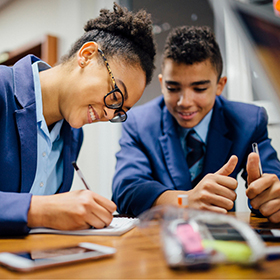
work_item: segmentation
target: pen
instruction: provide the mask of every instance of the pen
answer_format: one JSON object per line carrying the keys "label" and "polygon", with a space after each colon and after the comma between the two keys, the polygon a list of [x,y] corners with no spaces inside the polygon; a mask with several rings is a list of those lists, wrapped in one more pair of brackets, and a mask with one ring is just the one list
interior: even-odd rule
{"label": "pen", "polygon": [[259,167],[260,175],[261,177],[263,173],[262,168],[260,157],[259,151],[258,148],[258,144],[257,143],[253,143],[252,146],[253,152],[257,153],[257,154],[259,157]]}
{"label": "pen", "polygon": [[87,183],[86,182],[84,177],[82,173],[78,167],[75,161],[73,161],[72,164],[78,175],[84,184],[87,190],[90,190],[90,188],[89,188]]}

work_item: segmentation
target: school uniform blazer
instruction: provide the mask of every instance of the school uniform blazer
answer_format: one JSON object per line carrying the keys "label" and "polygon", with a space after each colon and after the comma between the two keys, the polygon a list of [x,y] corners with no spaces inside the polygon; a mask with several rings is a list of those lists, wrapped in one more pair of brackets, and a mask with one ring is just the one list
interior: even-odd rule
{"label": "school uniform blazer", "polygon": [[[0,172],[0,236],[23,235],[29,232],[27,225],[27,214],[30,206],[31,196],[33,196],[29,193],[35,177],[37,161],[37,126],[35,97],[33,77],[31,64],[39,59],[34,56],[27,56],[18,62],[12,67],[0,66]],[[73,168],[70,161],[76,160],[81,146],[83,135],[81,129],[72,129],[65,120],[60,133],[64,140],[63,153],[63,182],[58,191],[59,192],[65,192],[69,190],[71,186],[73,174]]]}
{"label": "school uniform blazer", "polygon": [[[156,198],[166,190],[191,190],[190,174],[180,141],[177,122],[166,108],[162,95],[146,104],[136,107],[129,112],[127,121],[122,125],[122,136],[120,140],[121,149],[116,155],[117,161],[115,174],[113,180],[113,201],[117,204],[119,213],[123,213],[137,216],[152,206]],[[235,178],[241,170],[242,176],[246,181],[247,175],[245,168],[247,157],[252,150],[252,143],[256,141],[259,145],[259,149],[264,172],[277,174],[280,178],[280,166],[276,152],[271,145],[267,130],[267,122],[268,118],[265,109],[260,107],[243,103],[229,101],[219,95],[216,99],[210,124],[207,139],[203,170],[203,175],[216,172],[227,162],[231,155],[235,155],[239,158],[237,166],[231,176]]]}

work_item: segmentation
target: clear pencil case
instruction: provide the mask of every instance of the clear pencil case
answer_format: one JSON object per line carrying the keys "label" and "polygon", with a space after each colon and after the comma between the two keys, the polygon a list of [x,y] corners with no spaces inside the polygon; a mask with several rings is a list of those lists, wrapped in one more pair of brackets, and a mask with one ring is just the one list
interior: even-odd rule
{"label": "clear pencil case", "polygon": [[210,268],[212,265],[220,263],[234,263],[242,265],[254,265],[258,264],[264,260],[266,256],[266,247],[260,236],[247,224],[239,220],[232,216],[205,211],[169,206],[157,206],[143,213],[139,217],[140,221],[139,226],[143,233],[148,233],[152,239],[151,231],[157,233],[153,242],[156,242],[156,236],[160,235],[160,243],[168,265],[173,268],[206,269]]}

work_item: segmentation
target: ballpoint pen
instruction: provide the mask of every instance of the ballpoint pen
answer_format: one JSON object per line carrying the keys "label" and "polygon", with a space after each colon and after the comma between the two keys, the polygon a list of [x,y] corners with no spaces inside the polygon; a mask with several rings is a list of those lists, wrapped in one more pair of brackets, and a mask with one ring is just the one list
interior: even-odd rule
{"label": "ballpoint pen", "polygon": [[84,177],[82,173],[78,167],[75,161],[73,161],[72,164],[78,175],[84,184],[86,188],[86,189],[90,190],[90,188],[89,188],[87,183],[86,182]]}
{"label": "ballpoint pen", "polygon": [[260,157],[259,151],[258,148],[258,144],[257,143],[253,143],[252,146],[253,152],[257,153],[257,154],[259,157],[259,167],[260,175],[261,177],[263,173],[262,168]]}

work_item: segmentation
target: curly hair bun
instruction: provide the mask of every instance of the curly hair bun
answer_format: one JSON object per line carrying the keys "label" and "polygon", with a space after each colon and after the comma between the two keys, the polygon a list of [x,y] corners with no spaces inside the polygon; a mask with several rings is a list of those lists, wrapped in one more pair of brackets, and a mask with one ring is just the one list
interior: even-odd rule
{"label": "curly hair bun", "polygon": [[118,4],[114,3],[113,11],[109,11],[108,9],[101,9],[99,17],[89,20],[84,27],[84,30],[87,32],[94,30],[101,30],[104,32],[108,32],[118,36],[125,37],[133,43],[142,48],[145,52],[149,53],[150,57],[154,58],[156,51],[154,46],[154,42],[152,38],[152,24],[151,15],[146,12],[145,10],[141,10],[136,13],[130,12],[127,8],[119,6]]}
{"label": "curly hair bun", "polygon": [[127,8],[122,7],[114,3],[113,12],[106,9],[100,10],[100,14],[97,18],[89,20],[84,27],[85,32],[72,46],[68,54],[62,57],[61,61],[66,62],[75,56],[79,49],[87,42],[93,41],[96,42],[105,54],[108,59],[117,58],[128,64],[135,66],[140,66],[144,71],[146,75],[146,85],[151,81],[153,72],[155,68],[154,64],[154,60],[156,52],[156,46],[153,35],[153,29],[151,17],[145,10],[141,10],[136,13],[128,11]]}

